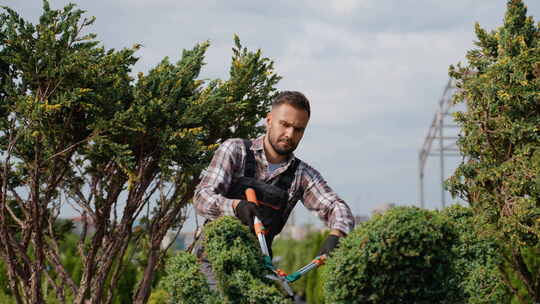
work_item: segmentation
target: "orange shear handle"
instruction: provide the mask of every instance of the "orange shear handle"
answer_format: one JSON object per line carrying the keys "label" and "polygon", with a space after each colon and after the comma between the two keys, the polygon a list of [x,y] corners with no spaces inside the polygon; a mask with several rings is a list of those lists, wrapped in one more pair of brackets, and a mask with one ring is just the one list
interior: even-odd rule
{"label": "orange shear handle", "polygon": [[253,204],[259,205],[258,202],[255,190],[252,188],[247,188],[245,191],[246,199],[250,202],[255,203]]}

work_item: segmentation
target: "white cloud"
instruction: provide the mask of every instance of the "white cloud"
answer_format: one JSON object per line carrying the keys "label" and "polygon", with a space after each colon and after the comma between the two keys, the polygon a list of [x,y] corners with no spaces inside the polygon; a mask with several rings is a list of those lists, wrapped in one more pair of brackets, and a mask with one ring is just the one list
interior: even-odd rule
{"label": "white cloud", "polygon": [[[93,30],[107,47],[119,48],[142,42],[144,47],[139,53],[141,60],[135,69],[145,71],[167,56],[173,61],[178,59],[181,49],[190,48],[196,43],[209,39],[211,43],[202,77],[226,78],[230,61],[233,34],[238,33],[247,48],[261,48],[264,55],[274,59],[277,72],[284,77],[278,87],[303,91],[313,102],[313,115],[305,139],[298,152],[301,157],[313,163],[342,195],[355,206],[355,212],[368,213],[373,203],[388,201],[410,203],[416,200],[417,155],[447,79],[447,66],[463,59],[465,52],[473,46],[473,25],[476,20],[489,30],[501,24],[505,8],[504,1],[482,0],[441,1],[437,0],[341,0],[297,1],[277,0],[263,3],[245,0],[217,1],[137,0],[87,1],[77,0],[79,7],[98,17]],[[14,7],[24,16],[36,21],[41,5],[40,1],[18,1],[0,0],[1,4]],[[426,197],[435,204],[439,199],[437,166],[431,166],[432,177]],[[540,21],[540,1],[525,0],[531,14]],[[62,7],[68,0],[51,0],[52,7]]]}
{"label": "white cloud", "polygon": [[374,1],[368,0],[337,0],[315,1],[311,1],[307,0],[309,1],[305,1],[305,4],[310,5],[315,9],[319,11],[324,14],[332,13],[335,15],[340,17],[353,15],[358,9],[362,9],[369,8]]}
{"label": "white cloud", "polygon": [[462,59],[466,49],[472,47],[472,34],[461,31],[435,32],[363,32],[355,31],[347,27],[319,22],[305,24],[303,32],[298,33],[289,40],[284,55],[277,63],[278,70],[285,76],[284,82],[290,87],[307,88],[306,94],[312,98],[315,119],[326,125],[331,125],[337,122],[365,119],[385,112],[398,111],[412,112],[425,107],[425,88],[433,86],[435,79],[438,91],[445,83],[448,66]]}

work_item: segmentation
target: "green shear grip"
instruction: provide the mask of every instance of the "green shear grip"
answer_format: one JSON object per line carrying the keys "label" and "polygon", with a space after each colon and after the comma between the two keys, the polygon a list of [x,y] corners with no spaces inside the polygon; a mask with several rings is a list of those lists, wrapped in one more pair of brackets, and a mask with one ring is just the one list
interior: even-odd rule
{"label": "green shear grip", "polygon": [[263,258],[264,266],[270,269],[271,270],[275,270],[275,268],[273,264],[270,256],[266,256],[266,254]]}
{"label": "green shear grip", "polygon": [[301,273],[297,271],[298,272],[295,272],[286,276],[285,279],[289,282],[293,282],[299,279],[302,275],[302,273]]}

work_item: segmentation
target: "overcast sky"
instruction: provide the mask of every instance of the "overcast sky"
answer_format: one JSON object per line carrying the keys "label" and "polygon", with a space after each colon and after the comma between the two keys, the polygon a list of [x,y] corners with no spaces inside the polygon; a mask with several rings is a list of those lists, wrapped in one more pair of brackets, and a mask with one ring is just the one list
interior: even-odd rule
{"label": "overcast sky", "polygon": [[[298,157],[316,167],[334,188],[349,204],[355,214],[370,214],[373,208],[382,203],[409,205],[418,204],[418,155],[448,78],[448,66],[464,60],[465,52],[473,47],[473,27],[477,20],[485,29],[494,29],[502,24],[506,4],[505,0],[362,0],[276,1],[230,0],[226,1],[144,0],[73,1],[97,19],[92,29],[107,48],[129,47],[136,43],[142,44],[135,72],[146,72],[167,55],[176,62],[182,50],[205,40],[211,41],[202,78],[227,78],[234,33],[238,34],[244,46],[253,49],[261,48],[264,55],[274,60],[277,73],[283,77],[277,88],[302,91],[312,102],[312,117],[304,138],[296,153]],[[438,159],[432,158],[426,169],[426,208],[440,208],[440,177]],[[0,4],[12,7],[25,18],[36,21],[41,11],[41,0],[0,0]],[[540,1],[524,0],[536,22],[540,15]],[[297,212],[297,219],[316,223],[306,212]],[[446,161],[447,177],[460,159]],[[51,0],[51,6],[58,9],[69,1]]]}

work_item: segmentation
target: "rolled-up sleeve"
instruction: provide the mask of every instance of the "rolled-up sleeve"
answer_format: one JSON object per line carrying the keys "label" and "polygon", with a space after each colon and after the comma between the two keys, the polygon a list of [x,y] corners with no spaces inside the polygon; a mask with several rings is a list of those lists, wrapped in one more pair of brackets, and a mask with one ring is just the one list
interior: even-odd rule
{"label": "rolled-up sleeve", "polygon": [[208,168],[201,173],[201,180],[195,191],[194,198],[193,198],[196,211],[199,215],[208,219],[213,220],[221,216],[234,216],[234,211],[232,205],[234,200],[225,197],[230,185],[233,175],[232,173],[240,167],[239,154],[241,157],[241,147],[234,138],[224,142],[216,151]]}
{"label": "rolled-up sleeve", "polygon": [[301,182],[303,190],[302,201],[308,210],[315,212],[322,221],[331,229],[336,229],[348,234],[354,227],[354,219],[351,211],[349,207],[328,185],[319,172],[310,166],[306,165],[303,169]]}

